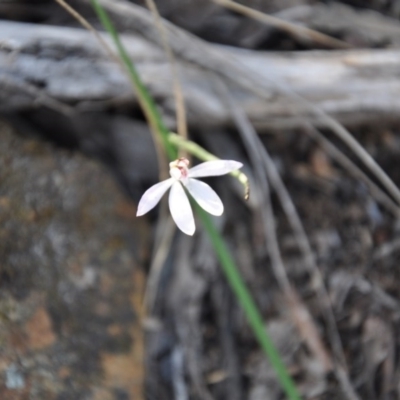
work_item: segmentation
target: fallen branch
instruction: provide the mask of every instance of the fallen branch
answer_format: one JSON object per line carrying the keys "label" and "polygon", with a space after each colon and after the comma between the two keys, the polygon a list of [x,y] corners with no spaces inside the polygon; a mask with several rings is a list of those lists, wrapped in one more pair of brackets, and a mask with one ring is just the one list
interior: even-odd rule
{"label": "fallen branch", "polygon": [[[102,110],[112,107],[136,106],[136,100],[126,78],[121,72],[119,66],[110,61],[91,35],[83,30],[51,26],[42,26],[3,21],[0,30],[0,111],[15,111],[49,104],[49,99],[74,105],[77,111]],[[213,51],[217,50],[230,61],[234,60],[257,74],[263,82],[259,83],[268,87],[268,78],[271,73],[312,104],[345,124],[357,124],[376,121],[382,124],[382,117],[397,119],[400,108],[400,83],[397,78],[395,66],[400,63],[400,50],[354,50],[343,52],[262,53],[207,44]],[[324,126],[324,122],[315,118],[305,107],[270,86],[269,98],[261,100],[255,95],[244,90],[234,97],[259,132],[275,129],[296,127],[306,122]],[[182,83],[188,107],[188,125],[228,126],[232,124],[230,117],[220,100],[216,98],[208,79],[201,68],[181,59],[178,66],[182,71]],[[166,114],[171,116],[171,127],[175,126],[172,120],[174,106],[171,76],[163,53],[156,45],[138,36],[124,36],[124,41],[142,76]],[[32,86],[40,90],[46,101],[40,100],[32,90]]]}

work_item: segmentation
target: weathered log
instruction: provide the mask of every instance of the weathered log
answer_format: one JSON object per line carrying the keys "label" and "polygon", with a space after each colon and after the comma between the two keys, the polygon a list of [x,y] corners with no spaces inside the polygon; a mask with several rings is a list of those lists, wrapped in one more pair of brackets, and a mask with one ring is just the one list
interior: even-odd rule
{"label": "weathered log", "polygon": [[[254,89],[263,88],[265,94],[269,87],[268,99],[261,100],[256,94],[230,83],[235,92],[235,99],[247,112],[252,122],[261,130],[280,127],[293,127],[304,121],[315,122],[303,105],[287,97],[274,83],[287,86],[315,105],[347,124],[378,120],[383,117],[396,118],[400,108],[400,83],[397,76],[397,66],[400,62],[400,50],[357,50],[334,52],[330,51],[278,53],[243,50],[202,43],[208,46],[214,55],[217,50],[220,56],[213,59],[213,71],[217,62],[221,71],[236,66],[254,85]],[[120,66],[109,59],[94,37],[85,30],[8,22],[2,22],[0,29],[0,110],[18,110],[36,107],[40,104],[56,108],[64,113],[105,108],[122,104],[135,105],[136,100],[128,80]],[[188,108],[188,118],[191,125],[223,126],[230,124],[230,118],[211,83],[209,72],[187,61],[179,60],[180,72]],[[134,35],[124,35],[123,39],[144,80],[166,114],[172,116],[174,105],[170,69],[162,51],[150,41]]]}

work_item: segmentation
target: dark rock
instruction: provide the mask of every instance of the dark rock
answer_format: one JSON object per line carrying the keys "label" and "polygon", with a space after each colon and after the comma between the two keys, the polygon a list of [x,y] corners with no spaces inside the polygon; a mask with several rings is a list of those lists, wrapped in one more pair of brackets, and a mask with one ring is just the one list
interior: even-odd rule
{"label": "dark rock", "polygon": [[148,234],[144,222],[135,218],[135,207],[124,197],[106,169],[99,164],[82,156],[39,141],[20,137],[6,124],[0,121],[0,387],[0,398],[40,400],[59,399],[115,399],[115,393],[124,393],[135,399],[140,390],[141,364],[135,357],[143,343],[134,339],[137,320],[134,308],[135,291],[141,290],[135,277],[141,241]]}

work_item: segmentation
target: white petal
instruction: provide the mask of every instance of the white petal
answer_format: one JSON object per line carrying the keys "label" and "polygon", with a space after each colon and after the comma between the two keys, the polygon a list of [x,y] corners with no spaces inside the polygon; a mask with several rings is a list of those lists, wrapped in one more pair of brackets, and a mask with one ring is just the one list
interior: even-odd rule
{"label": "white petal", "polygon": [[206,211],[213,215],[217,215],[218,216],[222,214],[224,210],[224,207],[222,201],[212,188],[207,184],[198,180],[194,179],[189,179],[185,185],[189,192],[200,206]]}
{"label": "white petal", "polygon": [[198,177],[217,176],[226,174],[238,169],[244,165],[239,162],[231,160],[213,160],[215,161],[210,161],[202,163],[190,169],[188,175],[191,178]]}
{"label": "white petal", "polygon": [[178,228],[186,234],[190,236],[194,234],[195,230],[195,226],[193,214],[190,204],[189,200],[180,182],[176,182],[172,185],[169,197],[169,206],[172,217]]}
{"label": "white petal", "polygon": [[168,178],[170,179],[165,180],[154,185],[147,190],[143,195],[139,202],[137,212],[137,217],[145,214],[156,206],[159,201],[166,191],[171,187],[175,180],[172,178]]}

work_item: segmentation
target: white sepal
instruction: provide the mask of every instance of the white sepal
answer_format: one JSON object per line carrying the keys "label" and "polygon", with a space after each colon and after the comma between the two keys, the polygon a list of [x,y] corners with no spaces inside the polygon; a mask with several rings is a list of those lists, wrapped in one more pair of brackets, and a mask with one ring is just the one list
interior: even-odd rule
{"label": "white sepal", "polygon": [[201,177],[216,176],[224,175],[233,171],[242,168],[243,164],[239,162],[231,160],[216,160],[212,161],[208,161],[200,164],[188,170],[188,177],[191,178]]}
{"label": "white sepal", "polygon": [[204,210],[213,215],[219,216],[223,214],[224,208],[223,204],[221,200],[214,190],[207,184],[198,180],[194,179],[189,179],[185,184],[186,188],[196,201]]}
{"label": "white sepal", "polygon": [[168,178],[170,179],[165,180],[154,185],[147,190],[143,195],[139,202],[137,212],[137,216],[141,216],[145,214],[152,209],[157,205],[161,198],[165,193],[172,185],[176,180],[172,178]]}
{"label": "white sepal", "polygon": [[192,236],[195,231],[195,224],[192,210],[187,196],[182,186],[182,185],[179,181],[175,181],[172,186],[170,191],[169,198],[169,206],[172,217],[179,229],[188,235]]}

